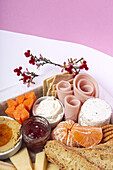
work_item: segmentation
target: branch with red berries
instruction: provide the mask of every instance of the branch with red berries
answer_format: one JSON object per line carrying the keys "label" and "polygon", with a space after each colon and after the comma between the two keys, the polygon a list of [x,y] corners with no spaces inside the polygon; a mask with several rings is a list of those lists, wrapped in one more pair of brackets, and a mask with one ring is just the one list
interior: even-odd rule
{"label": "branch with red berries", "polygon": [[[70,73],[71,75],[72,73],[74,78],[81,70],[81,69],[85,69],[87,71],[89,69],[87,65],[87,62],[82,58],[78,59],[80,60],[70,58],[66,64],[66,62],[62,63],[64,64],[62,65],[55,63],[44,57],[40,54],[40,57],[38,58],[35,56],[31,54],[30,50],[26,50],[28,51],[24,53],[25,57],[30,58],[29,61],[30,64],[38,66],[36,67],[38,68],[46,64],[50,64],[61,67],[61,72],[66,71]],[[21,66],[18,68],[14,69],[14,72],[18,73],[17,74],[17,76],[21,76],[20,81],[22,80],[25,85],[26,83],[29,88],[30,84],[30,83],[34,84],[36,83],[32,80],[36,77],[40,75],[37,75],[36,73],[28,71],[28,68],[26,68],[26,71],[22,71],[22,67]]]}

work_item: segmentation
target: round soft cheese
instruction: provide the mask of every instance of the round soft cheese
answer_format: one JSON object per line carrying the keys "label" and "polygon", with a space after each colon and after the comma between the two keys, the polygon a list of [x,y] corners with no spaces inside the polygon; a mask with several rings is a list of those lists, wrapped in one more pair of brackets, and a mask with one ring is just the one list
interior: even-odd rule
{"label": "round soft cheese", "polygon": [[105,101],[98,98],[91,98],[89,99],[85,102],[84,103],[81,108],[78,119],[78,123],[83,126],[102,126],[106,124],[109,124],[110,122],[110,121],[112,110],[109,104],[105,102]]}

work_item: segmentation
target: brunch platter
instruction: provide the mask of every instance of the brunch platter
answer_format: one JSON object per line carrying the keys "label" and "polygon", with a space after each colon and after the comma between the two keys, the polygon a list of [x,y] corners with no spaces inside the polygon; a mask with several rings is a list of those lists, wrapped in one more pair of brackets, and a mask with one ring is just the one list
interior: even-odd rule
{"label": "brunch platter", "polygon": [[[0,141],[0,169],[20,169],[49,170],[63,169],[67,170],[82,169],[113,169],[113,126],[111,118],[112,118],[112,108],[108,102],[100,98],[99,93],[99,89],[98,85],[96,81],[90,74],[80,73],[73,78],[73,75],[67,72],[63,72],[63,73],[52,76],[43,80],[43,86],[39,87],[36,89],[8,100],[0,103],[0,127],[6,127],[1,125],[7,125],[10,129]],[[20,128],[20,133],[15,133],[18,134],[19,141],[18,138],[15,145],[10,139],[14,139],[13,132],[13,123],[7,123],[7,117],[12,121],[16,122]],[[6,146],[10,141],[13,145],[3,151],[2,150],[3,145]],[[20,141],[22,135],[22,140],[21,146],[19,145],[18,149],[14,152],[16,144]],[[13,149],[13,152],[7,155],[7,151]],[[4,141],[8,135],[9,141]],[[11,129],[12,133],[9,137],[8,132],[10,132]],[[0,134],[4,135],[1,129]],[[6,157],[3,155],[6,151]]]}

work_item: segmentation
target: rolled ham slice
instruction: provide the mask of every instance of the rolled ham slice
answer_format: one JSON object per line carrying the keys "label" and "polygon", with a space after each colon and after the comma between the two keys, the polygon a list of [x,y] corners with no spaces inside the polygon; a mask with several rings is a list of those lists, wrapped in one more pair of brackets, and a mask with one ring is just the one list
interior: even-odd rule
{"label": "rolled ham slice", "polygon": [[65,110],[64,108],[65,116],[65,120],[73,120],[75,122],[79,121],[78,120],[78,115],[81,107],[81,103],[80,100],[79,100],[73,95],[69,95],[65,97],[64,102]]}
{"label": "rolled ham slice", "polygon": [[67,95],[71,95],[74,94],[72,89],[71,91],[71,84],[67,81],[61,80],[63,81],[61,81],[56,85],[57,93],[59,99],[64,105],[64,99]]}
{"label": "rolled ham slice", "polygon": [[92,97],[96,97],[95,98],[99,97],[99,90],[97,82],[89,75],[87,74],[81,73],[77,75],[74,79],[73,84],[74,94],[78,100],[79,100],[83,103],[88,99]]}

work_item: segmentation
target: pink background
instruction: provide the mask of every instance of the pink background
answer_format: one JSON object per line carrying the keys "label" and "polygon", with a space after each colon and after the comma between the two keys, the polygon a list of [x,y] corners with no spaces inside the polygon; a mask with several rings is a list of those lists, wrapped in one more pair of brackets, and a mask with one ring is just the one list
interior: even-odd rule
{"label": "pink background", "polygon": [[73,42],[85,45],[113,56],[113,0],[19,0],[0,0],[0,29],[15,32],[33,35],[53,39]]}

